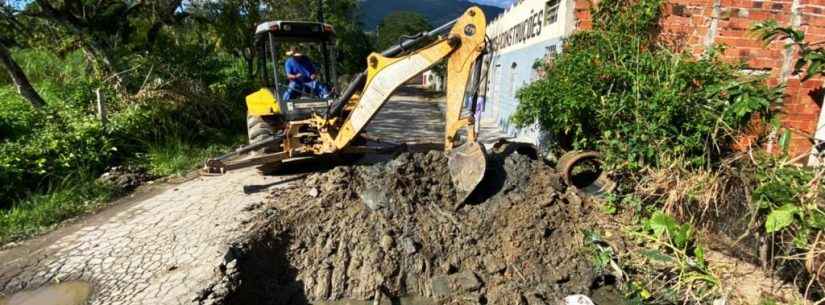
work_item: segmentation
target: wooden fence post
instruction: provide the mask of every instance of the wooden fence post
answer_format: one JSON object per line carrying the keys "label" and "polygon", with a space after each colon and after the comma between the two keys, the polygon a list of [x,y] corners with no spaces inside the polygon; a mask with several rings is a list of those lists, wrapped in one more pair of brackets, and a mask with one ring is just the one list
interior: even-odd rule
{"label": "wooden fence post", "polygon": [[97,107],[98,117],[103,127],[106,128],[106,127],[108,123],[107,112],[103,95],[100,88],[99,88],[94,92],[96,93],[97,103]]}

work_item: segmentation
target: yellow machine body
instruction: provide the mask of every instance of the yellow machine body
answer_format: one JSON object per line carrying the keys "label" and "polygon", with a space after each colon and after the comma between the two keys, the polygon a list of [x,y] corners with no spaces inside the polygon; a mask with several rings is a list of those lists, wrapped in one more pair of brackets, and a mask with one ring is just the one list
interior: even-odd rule
{"label": "yellow machine body", "polygon": [[263,88],[247,96],[246,101],[248,115],[257,116],[267,116],[281,113],[281,109],[275,96],[272,91],[266,88]]}

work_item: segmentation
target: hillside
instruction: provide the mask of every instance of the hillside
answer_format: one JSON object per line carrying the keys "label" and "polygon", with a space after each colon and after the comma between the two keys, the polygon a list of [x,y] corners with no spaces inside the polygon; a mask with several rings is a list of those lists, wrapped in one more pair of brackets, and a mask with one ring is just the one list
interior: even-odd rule
{"label": "hillside", "polygon": [[468,8],[476,5],[482,8],[489,19],[497,15],[502,12],[501,8],[493,6],[481,5],[463,0],[397,0],[393,1],[379,0],[364,0],[361,5],[361,21],[367,31],[374,30],[384,17],[394,11],[412,11],[420,13],[427,17],[427,18],[433,26],[438,26],[445,23],[458,16]]}

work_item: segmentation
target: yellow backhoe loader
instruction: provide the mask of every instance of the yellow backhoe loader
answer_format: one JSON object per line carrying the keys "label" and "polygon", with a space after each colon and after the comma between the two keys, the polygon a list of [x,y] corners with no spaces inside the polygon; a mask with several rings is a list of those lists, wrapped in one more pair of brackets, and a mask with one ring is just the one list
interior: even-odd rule
{"label": "yellow backhoe loader", "polygon": [[[325,66],[321,70],[327,73],[321,79],[334,80],[334,52],[329,55],[329,47],[334,44],[334,29],[329,24],[305,22],[275,21],[261,24],[256,33],[260,64],[272,77],[268,85],[246,98],[250,144],[232,153],[207,161],[205,170],[210,173],[220,173],[245,167],[283,162],[294,158],[362,151],[366,149],[358,137],[394,92],[407,81],[443,61],[447,60],[444,150],[448,157],[452,181],[465,199],[478,185],[486,172],[486,155],[483,147],[478,143],[472,115],[474,109],[464,116],[464,101],[477,91],[481,70],[480,58],[487,48],[486,19],[482,10],[473,6],[457,19],[432,31],[418,34],[381,53],[372,53],[367,59],[367,69],[356,76],[340,94],[326,99],[308,93],[297,99],[283,100],[278,61],[281,42],[303,43],[312,42],[320,44]],[[252,152],[261,152],[252,157],[236,160],[240,156]]]}

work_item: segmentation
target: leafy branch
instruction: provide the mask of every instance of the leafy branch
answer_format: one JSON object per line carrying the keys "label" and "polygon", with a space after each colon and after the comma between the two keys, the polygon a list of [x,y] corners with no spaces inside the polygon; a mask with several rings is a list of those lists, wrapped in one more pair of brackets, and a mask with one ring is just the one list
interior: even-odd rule
{"label": "leafy branch", "polygon": [[804,74],[803,81],[824,73],[825,71],[825,49],[819,45],[825,44],[825,40],[811,43],[805,41],[805,33],[790,27],[782,27],[774,20],[766,20],[753,25],[751,31],[761,40],[766,44],[781,40],[787,40],[786,48],[798,48],[800,56],[794,67],[794,74]]}

